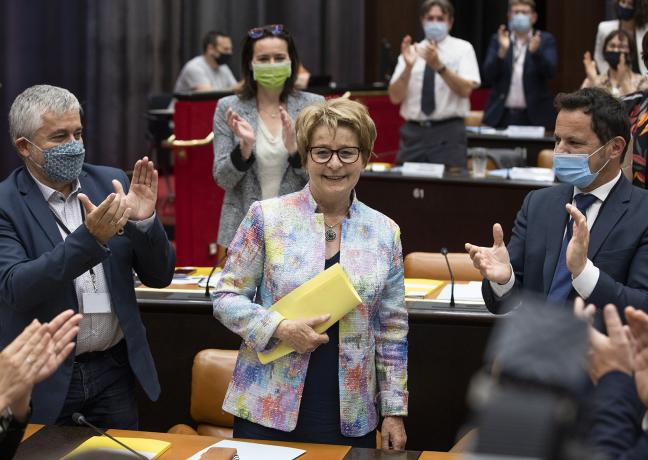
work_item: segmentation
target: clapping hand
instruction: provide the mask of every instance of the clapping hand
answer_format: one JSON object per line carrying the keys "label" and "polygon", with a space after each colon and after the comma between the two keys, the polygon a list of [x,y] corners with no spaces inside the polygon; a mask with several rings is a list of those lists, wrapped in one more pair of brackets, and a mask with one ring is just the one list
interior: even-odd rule
{"label": "clapping hand", "polygon": [[280,105],[279,109],[280,117],[282,125],[282,137],[284,145],[286,149],[289,154],[294,154],[297,150],[296,134],[294,124],[294,122],[284,107]]}
{"label": "clapping hand", "polygon": [[503,59],[506,55],[510,47],[511,41],[510,37],[510,33],[504,25],[500,25],[500,26],[497,32],[498,44],[499,42],[498,56]]}
{"label": "clapping hand", "polygon": [[592,85],[595,85],[598,77],[598,74],[595,61],[593,60],[589,51],[584,53],[583,61],[584,67],[587,79],[589,80]]}
{"label": "clapping hand", "polygon": [[512,275],[511,270],[509,254],[503,240],[503,231],[501,225],[497,223],[493,225],[493,238],[494,242],[492,247],[480,247],[466,242],[465,249],[469,254],[474,266],[478,269],[483,277],[499,284],[504,284],[508,282]]}
{"label": "clapping hand", "polygon": [[648,407],[648,315],[644,312],[629,306],[624,311],[633,339],[634,373],[638,394],[645,407]]}
{"label": "clapping hand", "polygon": [[415,63],[417,57],[417,53],[415,47],[412,43],[411,36],[407,35],[403,38],[401,45],[401,54],[403,57],[406,67],[411,69]]}
{"label": "clapping hand", "polygon": [[127,222],[131,212],[130,208],[126,208],[126,202],[123,197],[112,192],[99,206],[95,206],[85,194],[80,193],[78,197],[83,206],[86,213],[84,224],[90,234],[98,241],[102,244],[106,244]]}
{"label": "clapping hand", "polygon": [[536,32],[531,38],[529,42],[528,49],[529,52],[533,54],[534,53],[539,49],[541,42],[541,35],[540,31],[536,31]]}
{"label": "clapping hand", "polygon": [[586,266],[588,254],[589,236],[589,230],[587,224],[586,217],[579,211],[577,207],[567,203],[566,208],[573,221],[572,233],[572,237],[567,247],[566,254],[566,264],[568,269],[574,278],[580,275]]}
{"label": "clapping hand", "polygon": [[429,66],[436,71],[440,70],[443,66],[443,63],[441,62],[436,43],[428,41],[425,43],[425,47],[423,56],[428,66]]}
{"label": "clapping hand", "polygon": [[152,216],[154,212],[157,198],[158,182],[158,173],[153,164],[146,156],[136,162],[134,167],[132,179],[129,189],[128,194],[125,194],[121,183],[117,180],[112,181],[115,192],[125,202],[125,207],[131,210],[129,218],[137,221],[146,219]]}
{"label": "clapping hand", "polygon": [[575,301],[574,310],[576,316],[583,318],[590,324],[589,329],[590,346],[588,353],[590,379],[596,384],[606,374],[613,371],[620,371],[632,376],[634,368],[634,359],[632,349],[633,340],[628,326],[623,326],[616,307],[611,304],[606,305],[603,310],[604,319],[608,335],[601,333],[591,325],[596,310],[594,305],[584,306],[584,301],[579,298]]}
{"label": "clapping hand", "polygon": [[226,111],[226,121],[229,127],[240,142],[242,156],[246,161],[250,158],[255,139],[255,134],[250,124],[237,113],[230,108]]}

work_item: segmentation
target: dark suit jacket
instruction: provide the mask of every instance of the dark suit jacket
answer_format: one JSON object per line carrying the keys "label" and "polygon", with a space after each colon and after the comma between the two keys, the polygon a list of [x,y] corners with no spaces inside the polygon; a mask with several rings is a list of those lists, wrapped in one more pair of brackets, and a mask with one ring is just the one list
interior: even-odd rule
{"label": "dark suit jacket", "polygon": [[[549,87],[549,82],[556,73],[558,60],[555,39],[549,32],[541,32],[541,43],[539,49],[534,53],[526,53],[523,72],[523,85],[529,119],[535,125],[541,125],[553,131],[556,117],[553,105],[553,96]],[[492,86],[492,91],[490,95],[484,112],[483,123],[490,126],[496,127],[504,115],[505,103],[510,88],[513,68],[513,54],[514,44],[511,45],[505,58],[501,59],[497,55],[499,44],[497,34],[494,34],[491,39],[485,60],[482,67],[483,85]]]}
{"label": "dark suit jacket", "polygon": [[621,372],[611,372],[601,377],[595,390],[593,417],[593,424],[590,433],[590,439],[595,448],[612,459],[636,460],[648,458],[648,434],[641,429],[641,421],[646,410],[638,396],[635,383],[633,377]]}
{"label": "dark suit jacket", "polygon": [[[83,224],[63,241],[52,214],[36,183],[22,166],[0,184],[0,347],[6,346],[35,318],[47,322],[63,310],[72,308],[78,311],[78,304],[72,280],[102,262],[113,305],[126,341],[131,368],[148,396],[155,400],[159,396],[160,390],[157,374],[135,296],[132,269],[136,272],[144,284],[153,287],[165,287],[172,279],[175,262],[175,254],[158,219],[146,233],[139,231],[131,222],[125,226],[123,235],[113,237],[104,248],[89,233]],[[34,388],[32,423],[53,423],[59,414],[68,391],[74,358],[73,352],[55,374]],[[85,164],[79,179],[82,191],[98,206],[113,189],[111,179],[118,179],[127,191],[128,181],[122,170]]]}
{"label": "dark suit jacket", "polygon": [[[621,310],[629,304],[648,312],[648,191],[633,186],[622,175],[603,204],[590,233],[588,257],[600,271],[599,279],[591,295],[586,301],[602,308],[606,303],[614,303]],[[562,184],[530,192],[526,197],[517,215],[508,249],[516,279],[512,294],[521,289],[537,293],[544,297],[548,294],[559,256],[568,215],[564,204],[572,202],[573,186]],[[502,313],[503,299],[495,297],[489,282],[485,280],[482,286],[482,291],[486,305],[491,312]]]}

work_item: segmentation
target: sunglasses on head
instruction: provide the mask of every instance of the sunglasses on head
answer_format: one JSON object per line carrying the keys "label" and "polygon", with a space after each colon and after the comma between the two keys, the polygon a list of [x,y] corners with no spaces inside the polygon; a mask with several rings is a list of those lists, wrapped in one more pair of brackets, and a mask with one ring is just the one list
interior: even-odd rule
{"label": "sunglasses on head", "polygon": [[261,27],[257,27],[250,29],[247,33],[249,37],[253,39],[257,39],[265,35],[266,37],[267,35],[278,36],[284,32],[284,24],[274,24],[273,25],[269,25]]}

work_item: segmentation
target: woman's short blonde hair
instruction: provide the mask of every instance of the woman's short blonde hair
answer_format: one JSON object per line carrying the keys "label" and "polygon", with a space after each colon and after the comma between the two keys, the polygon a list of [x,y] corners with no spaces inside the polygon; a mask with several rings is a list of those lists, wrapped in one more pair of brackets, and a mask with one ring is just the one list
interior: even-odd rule
{"label": "woman's short blonde hair", "polygon": [[340,126],[351,129],[357,136],[363,162],[366,166],[372,152],[377,133],[375,125],[364,105],[358,102],[344,98],[335,98],[311,105],[303,109],[297,117],[295,126],[298,149],[303,165],[306,165],[308,158],[308,149],[315,130],[321,126],[327,126],[333,133]]}

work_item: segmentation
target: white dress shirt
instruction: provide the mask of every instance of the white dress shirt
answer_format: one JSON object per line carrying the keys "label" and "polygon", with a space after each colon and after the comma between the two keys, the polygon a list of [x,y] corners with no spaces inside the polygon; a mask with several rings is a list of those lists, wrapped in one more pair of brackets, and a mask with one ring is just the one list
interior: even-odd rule
{"label": "white dress shirt", "polygon": [[[583,271],[577,277],[572,279],[572,284],[577,293],[584,299],[589,298],[597,284],[600,274],[600,270],[593,264],[591,260],[587,259],[586,265]],[[592,194],[598,199],[590,206],[586,212],[587,226],[590,231],[598,215],[602,205],[615,185],[621,177],[620,170],[616,177],[612,180],[602,185],[588,193]],[[508,282],[503,285],[490,281],[490,284],[495,295],[501,297],[508,293],[513,287],[515,280],[515,275],[511,266],[511,276]],[[576,187],[574,187],[573,197],[580,193],[587,193],[582,191]],[[565,226],[563,236],[567,230]],[[571,203],[575,205],[574,199]]]}
{"label": "white dress shirt", "polygon": [[[506,108],[523,109],[527,107],[526,100],[524,92],[523,79],[524,64],[528,48],[528,40],[526,41],[519,40],[515,34],[513,34],[511,44],[513,48],[513,64],[511,80],[509,91],[505,103]],[[532,36],[532,31],[529,31],[529,40]]]}
{"label": "white dress shirt", "polygon": [[[441,75],[436,74],[435,83],[435,111],[429,116],[424,114],[421,109],[423,79],[426,63],[421,56],[428,40],[423,40],[415,45],[419,54],[413,66],[407,88],[407,93],[400,107],[400,115],[406,120],[443,120],[454,117],[464,117],[470,109],[470,98],[460,96],[450,89]],[[448,68],[464,79],[472,82],[478,87],[481,83],[479,68],[474,50],[471,44],[464,40],[449,35],[437,44],[440,61]],[[401,54],[391,79],[390,84],[394,83],[401,75],[406,66]]]}
{"label": "white dress shirt", "polygon": [[[93,283],[89,270],[73,280],[79,307],[79,312],[84,314],[79,326],[79,331],[77,336],[76,355],[93,351],[103,351],[115,345],[124,337],[110,299],[111,313],[84,313],[83,306],[83,293],[89,292],[104,293],[110,298],[110,294],[102,264],[100,263],[92,268],[95,275],[95,282]],[[67,198],[60,192],[40,182],[30,173],[51,210],[65,225],[71,233],[83,223],[83,216],[78,195],[82,191],[78,178],[73,185],[73,190]],[[155,212],[150,218],[140,221],[132,221],[138,230],[147,231],[153,223],[155,216]],[[65,240],[68,235],[57,223],[62,238]]]}

